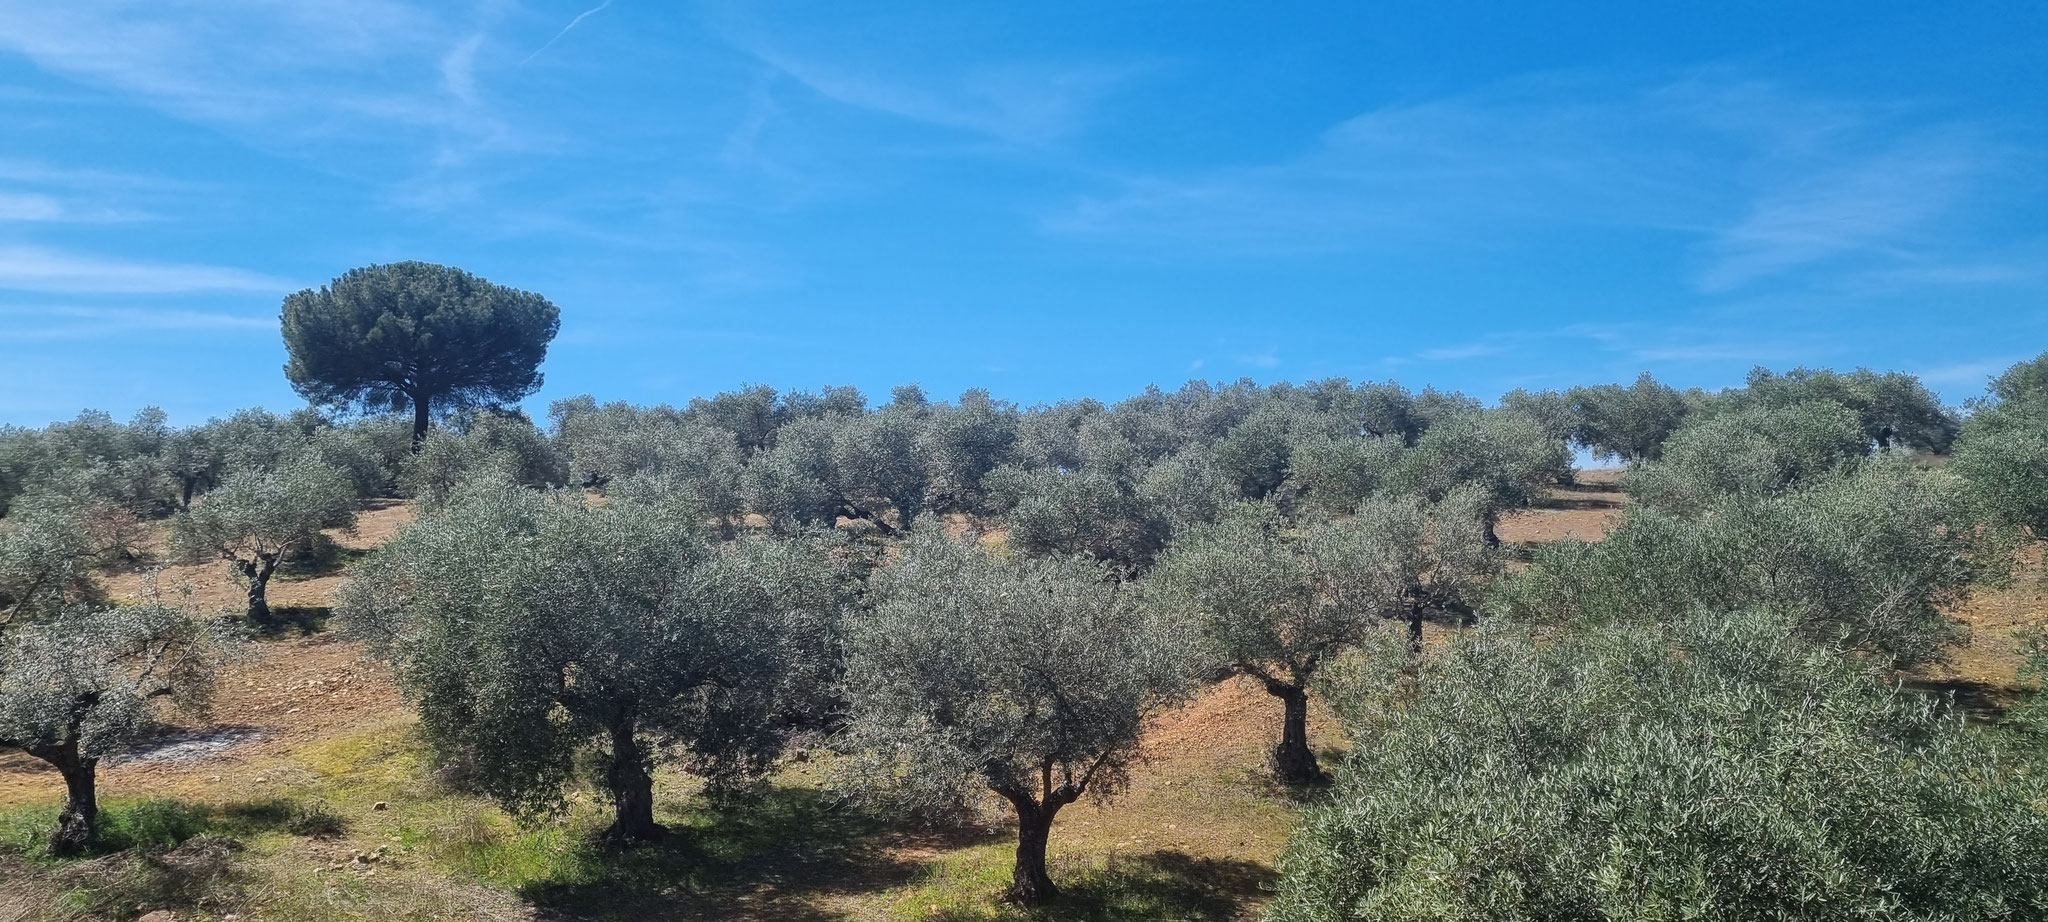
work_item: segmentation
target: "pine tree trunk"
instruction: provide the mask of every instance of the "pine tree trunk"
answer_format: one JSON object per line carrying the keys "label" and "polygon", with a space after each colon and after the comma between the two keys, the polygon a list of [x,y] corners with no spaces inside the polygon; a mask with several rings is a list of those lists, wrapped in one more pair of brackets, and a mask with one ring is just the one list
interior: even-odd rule
{"label": "pine tree trunk", "polygon": [[81,854],[96,843],[98,835],[98,811],[96,797],[96,774],[97,758],[80,756],[77,741],[73,739],[59,746],[49,747],[31,752],[58,768],[66,784],[67,799],[59,818],[58,827],[51,837],[49,848],[52,855],[67,856]]}
{"label": "pine tree trunk", "polygon": [[1039,805],[1026,798],[1013,798],[1012,802],[1018,812],[1018,841],[1013,872],[1013,882],[1003,897],[1009,901],[1024,906],[1038,905],[1056,898],[1058,892],[1047,871],[1046,856],[1051,825],[1059,808],[1057,804]]}
{"label": "pine tree trunk", "polygon": [[628,707],[611,723],[612,757],[607,772],[607,784],[615,805],[615,819],[603,836],[611,844],[629,846],[655,841],[667,831],[654,820],[652,781],[647,755],[637,739],[635,716]]}
{"label": "pine tree trunk", "polygon": [[1307,740],[1307,691],[1299,686],[1269,682],[1266,687],[1269,693],[1281,698],[1284,706],[1283,731],[1282,739],[1274,751],[1273,760],[1276,776],[1284,783],[1292,785],[1315,784],[1326,780],[1315,755]]}
{"label": "pine tree trunk", "polygon": [[430,422],[430,402],[426,397],[419,395],[411,395],[413,403],[413,427],[412,450],[416,453],[420,451],[429,428]]}

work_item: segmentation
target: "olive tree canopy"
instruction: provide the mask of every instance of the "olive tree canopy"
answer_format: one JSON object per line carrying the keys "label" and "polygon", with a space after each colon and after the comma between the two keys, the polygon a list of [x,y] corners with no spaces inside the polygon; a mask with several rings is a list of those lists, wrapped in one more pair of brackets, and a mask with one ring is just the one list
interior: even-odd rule
{"label": "olive tree canopy", "polygon": [[849,624],[845,688],[851,718],[845,737],[850,747],[876,759],[875,786],[941,803],[957,800],[972,788],[986,788],[1008,801],[1018,815],[1019,839],[1010,897],[1026,904],[1050,898],[1057,892],[1044,867],[1047,839],[1056,812],[1085,795],[1106,796],[1120,788],[1146,718],[1177,698],[1183,687],[1178,645],[1097,566],[1074,558],[1005,561],[929,526],[912,532],[899,562],[872,577],[874,608]]}
{"label": "olive tree canopy", "polygon": [[156,726],[165,709],[202,712],[221,668],[235,651],[235,637],[217,620],[203,620],[166,605],[153,603],[97,609],[77,609],[0,632],[0,748],[18,749],[57,768],[66,783],[67,799],[51,841],[52,853],[74,854],[93,846],[99,830],[95,772],[100,761]]}
{"label": "olive tree canopy", "polygon": [[1426,656],[1412,684],[1386,691],[1376,681],[1344,700],[1354,747],[1335,792],[1305,817],[1278,863],[1282,878],[1268,917],[1276,921],[1514,919],[1590,922],[1885,919],[2006,920],[2048,916],[2048,820],[2040,778],[1935,701],[1876,682],[1858,663],[1803,643],[1770,617],[1752,613],[1635,624],[1623,630],[1538,631],[1497,622]]}
{"label": "olive tree canopy", "polygon": [[1626,489],[1643,503],[1682,514],[1696,513],[1728,495],[1766,496],[1782,492],[1804,482],[1859,463],[1871,447],[1853,411],[1830,401],[1816,400],[1780,406],[1754,406],[1697,420],[1672,435],[1664,444],[1660,460],[1631,469],[1622,481]]}
{"label": "olive tree canopy", "polygon": [[1694,408],[1687,395],[1658,381],[1646,371],[1628,388],[1617,384],[1574,387],[1565,393],[1571,402],[1575,424],[1574,439],[1601,457],[1618,457],[1632,465],[1658,458],[1665,439],[1680,427]]}
{"label": "olive tree canopy", "polygon": [[282,562],[313,547],[326,528],[353,526],[356,496],[341,472],[315,459],[308,452],[269,472],[239,471],[176,518],[173,538],[182,555],[191,560],[222,559],[244,580],[247,591],[247,617],[254,625],[270,627],[275,623],[267,599],[267,583]]}
{"label": "olive tree canopy", "polygon": [[1503,613],[1552,622],[1576,618],[1601,623],[1633,621],[1662,612],[1758,610],[1780,619],[1809,641],[1870,656],[1882,663],[1901,667],[1938,660],[1960,634],[1944,610],[1963,601],[1976,585],[2003,574],[2010,552],[1995,530],[1978,527],[1965,484],[1949,472],[1918,469],[1904,460],[1878,459],[1848,473],[1829,474],[1783,495],[1729,494],[1692,519],[1639,505],[1599,543],[1555,542],[1538,549],[1532,566],[1504,584],[1494,602]]}
{"label": "olive tree canopy", "polygon": [[2036,538],[2048,538],[2048,352],[2041,357],[2015,365],[1992,382],[1989,399],[1978,402],[1973,413],[1965,422],[1952,459],[1951,469],[1968,481],[1989,512],[2005,523],[2029,529]]}
{"label": "olive tree canopy", "polygon": [[1879,373],[1863,367],[1847,373],[1800,367],[1779,375],[1759,366],[1749,373],[1746,388],[1728,395],[1734,402],[1776,407],[1817,400],[1834,402],[1854,413],[1867,439],[1883,450],[1896,443],[1931,452],[1946,452],[1960,431],[1956,418],[1915,376],[1902,372]]}
{"label": "olive tree canopy", "polygon": [[291,358],[284,371],[295,389],[313,404],[358,407],[370,412],[412,408],[415,443],[424,438],[433,413],[467,406],[504,404],[518,400],[537,390],[543,380],[538,368],[560,324],[558,307],[537,294],[494,284],[456,268],[411,261],[353,269],[323,288],[304,290],[285,298],[281,315],[283,337]]}
{"label": "olive tree canopy", "polygon": [[1413,496],[1373,498],[1351,515],[1293,532],[1268,504],[1240,504],[1214,524],[1194,526],[1175,538],[1146,583],[1159,616],[1188,620],[1205,661],[1254,677],[1284,703],[1282,733],[1272,763],[1283,782],[1301,785],[1324,777],[1306,737],[1307,695],[1320,672],[1350,650],[1368,641],[1384,618],[1408,621],[1412,646],[1418,649],[1424,619],[1431,616],[1470,617],[1478,590],[1498,564],[1485,543],[1479,489],[1467,485],[1435,505]]}
{"label": "olive tree canopy", "polygon": [[371,557],[344,591],[340,613],[348,629],[393,664],[400,684],[418,705],[424,735],[444,761],[465,761],[477,788],[517,813],[534,814],[559,807],[582,752],[601,753],[600,779],[616,810],[606,839],[623,845],[661,836],[653,811],[652,769],[658,760],[676,761],[715,781],[757,773],[780,747],[790,720],[816,714],[815,698],[829,681],[838,618],[848,584],[845,556],[823,540],[744,540],[713,546],[705,540],[703,516],[695,509],[617,499],[590,506],[578,492],[543,493],[474,480]]}

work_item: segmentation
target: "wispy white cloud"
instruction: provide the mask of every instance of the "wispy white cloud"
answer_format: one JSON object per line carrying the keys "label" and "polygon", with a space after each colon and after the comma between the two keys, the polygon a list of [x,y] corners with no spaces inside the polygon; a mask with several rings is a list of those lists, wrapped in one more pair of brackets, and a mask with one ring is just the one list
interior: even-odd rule
{"label": "wispy white cloud", "polygon": [[483,46],[486,36],[479,32],[466,37],[450,49],[439,61],[444,86],[449,93],[466,104],[475,105],[480,102],[476,73],[476,59],[478,50]]}
{"label": "wispy white cloud", "polygon": [[1281,363],[1278,346],[1269,346],[1256,352],[1236,355],[1235,360],[1240,364],[1256,368],[1267,369],[1278,367]]}
{"label": "wispy white cloud", "polygon": [[1047,232],[1107,243],[1253,256],[1445,248],[1505,248],[1533,234],[1592,228],[1647,230],[1690,240],[1694,256],[1687,284],[1709,294],[1733,291],[1817,265],[1862,273],[1911,266],[1932,274],[1965,257],[1942,230],[1992,178],[2018,173],[1987,126],[1949,121],[1909,106],[1812,97],[1719,71],[1661,83],[1590,74],[1530,77],[1474,93],[1382,107],[1356,115],[1326,130],[1306,151],[1284,160],[1175,175],[1141,174],[1047,214],[1040,225]]}
{"label": "wispy white cloud", "polygon": [[[1147,69],[1142,63],[976,59],[949,65],[944,55],[920,54],[914,49],[893,49],[897,54],[884,56],[872,48],[837,42],[807,41],[801,30],[768,27],[730,6],[716,16],[719,33],[730,45],[815,93],[840,104],[927,125],[956,130],[1015,147],[1042,149],[1057,145],[1086,128],[1099,100]],[[940,41],[944,36],[927,33],[926,40]],[[906,70],[906,64],[915,64],[917,73]]]}
{"label": "wispy white cloud", "polygon": [[65,217],[66,209],[55,197],[34,193],[12,193],[0,190],[0,221],[55,221]]}
{"label": "wispy white cloud", "polygon": [[2029,356],[2020,354],[2012,354],[2005,356],[1964,362],[1922,369],[1913,372],[1920,380],[1932,386],[1947,385],[1975,385],[1982,389],[1991,379]]}
{"label": "wispy white cloud", "polygon": [[408,142],[431,150],[453,143],[481,145],[506,143],[507,124],[476,107],[479,37],[421,8],[396,0],[171,0],[143,5],[107,0],[69,0],[63,3],[0,0],[0,48],[22,54],[44,70],[129,96],[180,117],[250,133],[272,146],[339,138],[376,138],[386,151]]}
{"label": "wispy white cloud", "polygon": [[39,247],[0,245],[0,289],[83,294],[171,294],[201,292],[285,292],[297,287],[284,279],[236,268],[190,264],[135,261],[73,253]]}
{"label": "wispy white cloud", "polygon": [[276,317],[174,309],[65,306],[0,308],[0,316],[8,317],[8,322],[0,325],[0,341],[41,341],[109,338],[144,332],[181,331],[204,331],[222,333],[274,332],[279,324]]}

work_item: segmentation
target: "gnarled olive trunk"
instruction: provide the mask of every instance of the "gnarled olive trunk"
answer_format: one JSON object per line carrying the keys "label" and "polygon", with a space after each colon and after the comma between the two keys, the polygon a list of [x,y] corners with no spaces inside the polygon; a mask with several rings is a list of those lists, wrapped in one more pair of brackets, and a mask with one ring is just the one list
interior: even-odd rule
{"label": "gnarled olive trunk", "polygon": [[612,747],[611,760],[606,775],[606,783],[615,805],[615,818],[604,834],[605,841],[618,845],[634,845],[658,840],[667,830],[654,820],[652,780],[648,754],[636,737],[636,713],[629,707],[621,710],[610,725]]}
{"label": "gnarled olive trunk", "polygon": [[246,617],[250,623],[267,628],[276,626],[276,622],[267,601],[267,582],[274,572],[283,554],[258,555],[256,561],[236,561],[249,583]]}
{"label": "gnarled olive trunk", "polygon": [[96,774],[97,758],[81,755],[76,737],[61,744],[33,747],[28,750],[30,754],[55,766],[66,783],[67,800],[59,818],[58,826],[51,836],[49,847],[51,854],[61,856],[77,855],[91,847],[98,838],[98,811],[96,797]]}
{"label": "gnarled olive trunk", "polygon": [[1307,739],[1307,690],[1298,685],[1267,681],[1266,690],[1282,700],[1284,708],[1282,739],[1274,750],[1273,761],[1277,778],[1287,784],[1313,784],[1323,782],[1326,778]]}
{"label": "gnarled olive trunk", "polygon": [[1013,882],[1003,898],[1021,905],[1036,905],[1052,899],[1059,894],[1047,871],[1046,858],[1051,825],[1061,805],[1057,802],[1041,805],[1028,798],[1013,800],[1018,814],[1018,840],[1013,871]]}

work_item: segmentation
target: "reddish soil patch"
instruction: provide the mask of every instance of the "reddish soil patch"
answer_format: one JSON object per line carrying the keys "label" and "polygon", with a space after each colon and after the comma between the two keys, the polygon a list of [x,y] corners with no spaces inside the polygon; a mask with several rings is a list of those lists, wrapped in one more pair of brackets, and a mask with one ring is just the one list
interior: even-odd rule
{"label": "reddish soil patch", "polygon": [[[108,594],[116,599],[131,600],[140,596],[146,580],[153,577],[158,591],[170,602],[202,611],[240,611],[247,605],[247,591],[243,582],[226,561],[191,564],[169,564],[168,522],[154,528],[143,549],[146,558],[136,566],[102,574]],[[346,551],[363,551],[379,547],[415,518],[415,508],[402,500],[371,500],[359,514],[354,530],[328,530],[327,535]],[[330,571],[302,574],[284,570],[273,576],[267,591],[272,606],[326,607],[346,575],[338,568]]]}
{"label": "reddish soil patch", "polygon": [[1969,628],[1969,639],[1952,651],[1952,662],[1919,670],[1911,678],[1919,679],[1936,688],[1953,691],[1964,704],[1993,708],[2011,705],[2032,689],[2032,683],[2021,679],[2017,673],[2026,660],[2025,637],[2048,629],[2048,579],[2040,546],[2023,549],[2012,582],[2005,587],[1981,591],[1950,614]]}
{"label": "reddish soil patch", "polygon": [[1595,542],[1620,520],[1627,496],[1617,483],[1622,471],[1614,469],[1580,471],[1573,485],[1548,488],[1533,507],[1504,516],[1495,529],[1502,541],[1523,543],[1552,541],[1571,538]]}

